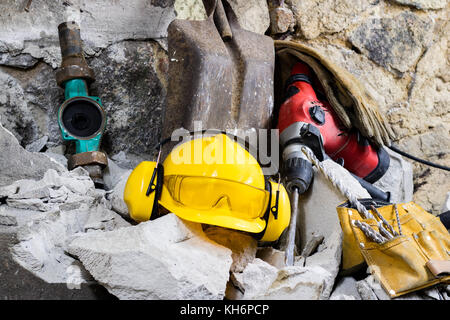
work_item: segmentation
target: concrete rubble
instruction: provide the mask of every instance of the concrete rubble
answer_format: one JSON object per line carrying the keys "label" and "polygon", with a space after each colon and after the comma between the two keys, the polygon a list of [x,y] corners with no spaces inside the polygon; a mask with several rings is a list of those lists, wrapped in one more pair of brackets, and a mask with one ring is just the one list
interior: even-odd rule
{"label": "concrete rubble", "polygon": [[208,239],[201,230],[201,225],[183,221],[173,214],[169,214],[155,220],[143,223],[138,225],[107,232],[96,231],[79,237],[72,241],[68,249],[71,254],[78,257],[89,272],[111,293],[121,299],[223,299],[232,261],[230,250]]}
{"label": "concrete rubble", "polygon": [[[285,254],[278,244],[260,243],[248,234],[234,230],[187,222],[170,213],[154,220],[138,224],[131,220],[122,194],[132,169],[143,160],[155,161],[157,153],[155,147],[161,138],[161,125],[168,85],[167,25],[174,19],[205,20],[205,10],[200,0],[153,1],[145,4],[138,0],[66,1],[62,2],[34,0],[28,13],[18,1],[7,0],[0,3],[0,10],[6,13],[0,23],[0,209],[0,299],[143,299],[254,300],[271,299],[304,300],[391,300],[374,276],[367,272],[353,276],[341,274],[342,235],[335,207],[348,200],[316,170],[310,190],[301,196],[297,235],[297,255],[294,266],[285,266]],[[321,52],[365,83],[396,132],[399,148],[448,166],[450,151],[449,142],[442,133],[450,129],[448,106],[450,77],[447,66],[449,25],[446,21],[448,6],[445,0],[352,1],[348,0],[268,0],[229,0],[243,29],[282,39],[300,40]],[[104,172],[105,190],[96,188],[87,171],[82,168],[67,170],[67,160],[73,148],[63,142],[55,116],[65,94],[54,79],[54,73],[61,61],[56,25],[71,18],[80,24],[85,57],[97,76],[91,87],[93,94],[100,95],[109,119],[102,146],[108,155],[108,166]],[[391,201],[396,203],[414,201],[435,214],[450,210],[449,180],[446,174],[411,162],[388,148],[391,163],[389,171],[374,185],[391,195]],[[324,163],[359,199],[371,197],[345,168],[327,159]],[[394,300],[450,300],[450,285],[438,285],[399,297]]]}
{"label": "concrete rubble", "polygon": [[[339,220],[336,211],[336,207],[348,200],[320,173],[316,169],[313,181],[308,191],[300,197],[299,202],[300,214],[297,222],[300,246],[300,252],[306,244],[315,236],[323,236],[326,238],[331,235],[337,225],[339,225]],[[332,171],[335,176],[345,182],[344,184],[359,198],[370,198],[369,194],[349,172],[344,168],[331,160],[326,160],[322,163],[326,168]]]}

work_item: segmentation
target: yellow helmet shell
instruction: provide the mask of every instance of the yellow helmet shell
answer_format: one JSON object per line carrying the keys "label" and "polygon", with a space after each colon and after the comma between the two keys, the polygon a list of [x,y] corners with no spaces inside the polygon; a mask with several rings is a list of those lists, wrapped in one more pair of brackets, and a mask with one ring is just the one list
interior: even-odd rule
{"label": "yellow helmet shell", "polygon": [[186,142],[175,147],[167,157],[163,163],[165,176],[176,175],[183,174],[181,175],[198,176],[220,178],[243,183],[258,188],[265,189],[265,182],[263,172],[258,162],[247,150],[224,134],[219,134],[214,136],[195,139]]}

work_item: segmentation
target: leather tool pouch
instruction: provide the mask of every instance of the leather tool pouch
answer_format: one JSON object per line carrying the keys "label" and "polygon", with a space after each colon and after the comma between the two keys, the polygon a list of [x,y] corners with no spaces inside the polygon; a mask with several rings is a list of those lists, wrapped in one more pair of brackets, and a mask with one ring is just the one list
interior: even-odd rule
{"label": "leather tool pouch", "polygon": [[[376,220],[370,219],[363,219],[357,210],[347,202],[339,206],[337,210],[344,236],[343,241],[343,270],[349,270],[366,262],[372,273],[379,281],[391,298],[395,297],[439,283],[450,283],[450,234],[439,219],[426,211],[414,202],[397,204],[401,229],[401,234],[382,244],[375,243],[364,234],[358,227],[353,224],[351,220],[360,220],[370,225],[375,231],[379,231]],[[396,231],[399,232],[394,205],[377,202],[371,199],[359,200],[372,214],[376,216],[370,209],[370,205],[374,205],[378,211]]]}

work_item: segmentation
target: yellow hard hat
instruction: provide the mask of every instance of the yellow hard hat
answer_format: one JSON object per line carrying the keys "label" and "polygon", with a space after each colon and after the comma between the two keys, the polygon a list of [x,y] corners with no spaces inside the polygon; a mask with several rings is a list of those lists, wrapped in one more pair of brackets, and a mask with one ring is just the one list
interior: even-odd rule
{"label": "yellow hard hat", "polygon": [[[276,241],[290,222],[290,204],[286,190],[281,184],[271,181],[266,181],[259,163],[245,149],[225,135],[220,134],[212,137],[204,137],[186,142],[174,148],[162,165],[158,175],[157,164],[153,162],[143,162],[134,169],[127,182],[125,189],[124,198],[132,218],[137,221],[143,221],[154,218],[156,203],[155,198],[164,207],[183,219],[195,222],[220,226],[252,233],[256,238],[262,241]],[[153,188],[155,192],[148,192]]]}

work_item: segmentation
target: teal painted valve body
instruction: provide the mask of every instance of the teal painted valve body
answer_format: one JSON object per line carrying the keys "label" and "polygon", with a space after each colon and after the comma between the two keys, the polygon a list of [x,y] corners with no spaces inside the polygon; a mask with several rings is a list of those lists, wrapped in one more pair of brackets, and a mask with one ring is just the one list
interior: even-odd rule
{"label": "teal painted valve body", "polygon": [[72,79],[67,81],[63,84],[65,91],[65,100],[59,109],[58,114],[58,123],[64,140],[69,141],[75,141],[76,153],[80,153],[94,151],[98,151],[100,146],[101,141],[106,125],[106,114],[102,106],[101,98],[89,95],[86,81],[82,79]]}

